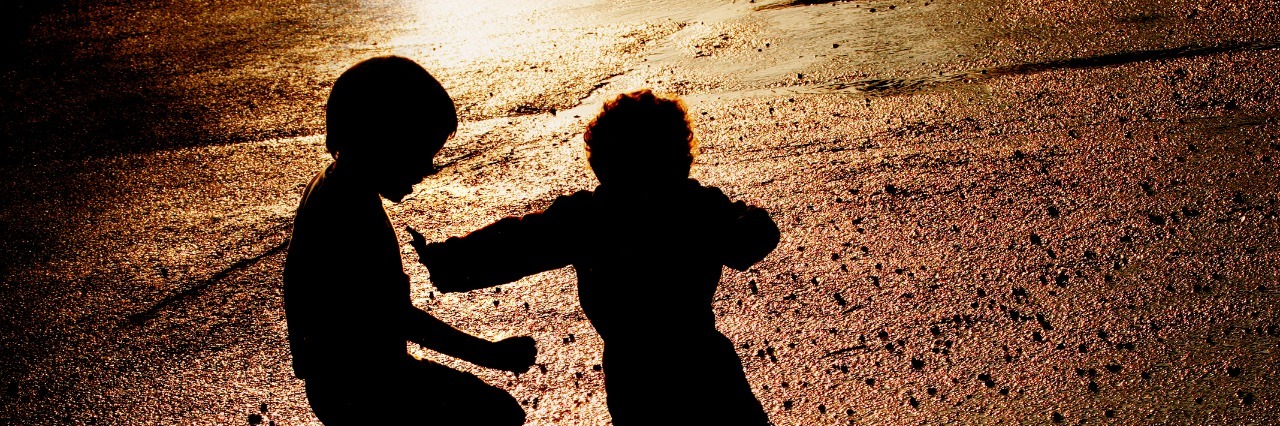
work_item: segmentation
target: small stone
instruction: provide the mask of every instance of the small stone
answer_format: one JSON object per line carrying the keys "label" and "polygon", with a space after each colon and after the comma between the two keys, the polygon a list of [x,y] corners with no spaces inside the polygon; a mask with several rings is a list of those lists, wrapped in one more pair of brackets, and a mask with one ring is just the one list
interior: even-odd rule
{"label": "small stone", "polygon": [[1054,411],[1051,415],[1051,419],[1053,423],[1062,423],[1064,420],[1064,416],[1060,413],[1056,411]]}
{"label": "small stone", "polygon": [[1035,317],[1037,321],[1042,328],[1047,331],[1054,330],[1051,324],[1046,318],[1043,314],[1037,313]]}
{"label": "small stone", "polygon": [[1242,404],[1247,406],[1254,404],[1254,395],[1250,392],[1242,391],[1238,391],[1237,395],[1240,399]]}
{"label": "small stone", "polygon": [[248,416],[248,423],[251,425],[257,425],[261,424],[263,419],[260,414],[255,413]]}
{"label": "small stone", "polygon": [[1156,194],[1154,187],[1150,183],[1146,182],[1140,182],[1139,185],[1140,187],[1147,196],[1152,196]]}
{"label": "small stone", "polygon": [[924,366],[924,361],[917,358],[913,358],[910,362],[911,368],[917,370],[921,370]]}

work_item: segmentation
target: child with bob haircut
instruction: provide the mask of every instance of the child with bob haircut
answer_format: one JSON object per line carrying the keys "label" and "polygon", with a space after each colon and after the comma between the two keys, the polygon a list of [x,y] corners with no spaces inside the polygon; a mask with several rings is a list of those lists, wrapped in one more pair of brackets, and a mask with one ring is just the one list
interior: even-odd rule
{"label": "child with bob haircut", "polygon": [[688,177],[697,146],[686,110],[681,100],[642,90],[619,95],[608,101],[583,134],[589,165],[601,184],[594,190],[558,197],[546,210],[500,220],[465,236],[427,245],[415,232],[413,242],[437,289],[447,292],[467,291],[510,282],[531,274],[571,265],[576,269],[581,307],[604,342],[603,365],[608,406],[615,425],[689,424],[766,425],[769,420],[751,390],[732,342],[716,329],[712,301],[724,266],[743,271],[769,254],[779,241],[779,230],[765,210],[729,200],[718,188],[704,186]]}
{"label": "child with bob haircut", "polygon": [[284,268],[284,300],[294,374],[306,382],[307,397],[316,416],[326,425],[422,423],[456,425],[523,425],[526,414],[513,397],[474,376],[407,354],[406,341],[489,368],[523,372],[533,363],[536,351],[533,339],[522,337],[490,342],[462,333],[411,304],[409,281],[402,269],[399,243],[382,204],[382,197],[397,202],[412,191],[412,186],[434,171],[432,158],[458,127],[453,103],[441,85],[419,65],[406,58],[390,56],[365,60],[343,73],[334,84],[326,107],[327,147],[334,160],[308,184],[298,208]]}

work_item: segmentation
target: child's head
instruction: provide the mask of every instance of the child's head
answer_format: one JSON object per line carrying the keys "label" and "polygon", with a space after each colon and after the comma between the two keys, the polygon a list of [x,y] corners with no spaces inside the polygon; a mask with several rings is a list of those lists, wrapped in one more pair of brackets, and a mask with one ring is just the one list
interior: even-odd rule
{"label": "child's head", "polygon": [[418,64],[406,58],[394,56],[384,56],[363,61],[344,72],[333,85],[326,108],[327,148],[342,168],[353,169],[382,195],[397,201],[412,190],[412,186],[434,171],[432,158],[456,130],[458,122],[453,102],[441,84]]}
{"label": "child's head", "polygon": [[584,135],[589,164],[602,185],[632,187],[659,186],[683,181],[688,178],[696,149],[696,142],[692,132],[692,126],[682,101],[673,96],[658,96],[648,89],[644,89],[619,95],[605,102],[601,113],[590,122]]}

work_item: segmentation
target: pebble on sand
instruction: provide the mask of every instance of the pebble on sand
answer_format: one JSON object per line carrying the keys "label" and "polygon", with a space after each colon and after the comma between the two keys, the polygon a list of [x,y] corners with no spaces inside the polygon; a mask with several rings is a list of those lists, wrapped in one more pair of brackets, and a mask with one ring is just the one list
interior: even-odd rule
{"label": "pebble on sand", "polygon": [[1254,396],[1251,392],[1243,391],[1237,391],[1237,396],[1239,397],[1242,404],[1247,406],[1253,404],[1254,400]]}
{"label": "pebble on sand", "polygon": [[980,373],[977,377],[986,387],[991,388],[995,386],[995,382],[990,375],[985,373]]}

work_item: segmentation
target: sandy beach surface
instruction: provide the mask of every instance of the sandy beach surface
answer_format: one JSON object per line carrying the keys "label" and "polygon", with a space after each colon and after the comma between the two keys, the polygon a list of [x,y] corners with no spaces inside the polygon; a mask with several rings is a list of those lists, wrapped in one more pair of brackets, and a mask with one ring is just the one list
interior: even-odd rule
{"label": "sandy beach surface", "polygon": [[[548,205],[556,196],[596,185],[583,159],[581,132],[606,96],[643,87],[684,96],[702,146],[692,177],[769,211],[783,232],[780,247],[748,272],[726,271],[714,305],[718,328],[735,343],[754,391],[776,425],[915,424],[1280,424],[1280,388],[1272,379],[1280,362],[1280,80],[1280,5],[1269,1],[940,0],[874,1],[566,1],[168,1],[19,3],[9,6],[0,102],[4,140],[0,174],[0,424],[318,424],[290,364],[279,279],[294,210],[305,183],[326,164],[322,107],[334,77],[362,58],[391,53],[413,58],[437,76],[455,98],[463,125],[435,161],[444,167],[400,204],[385,204],[394,225],[415,227],[434,241]],[[496,288],[454,295],[437,293],[401,231],[399,237],[415,304],[463,330],[491,340],[530,334],[538,343],[537,366],[518,376],[474,366],[414,347],[413,353],[475,374],[521,400],[531,425],[609,425],[599,354],[601,343],[578,306],[572,269],[549,272]],[[680,349],[655,340],[654,351],[680,357]]]}

